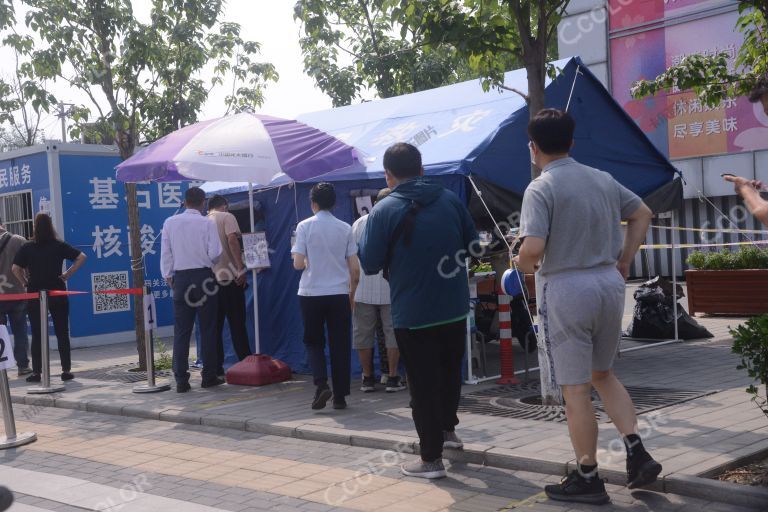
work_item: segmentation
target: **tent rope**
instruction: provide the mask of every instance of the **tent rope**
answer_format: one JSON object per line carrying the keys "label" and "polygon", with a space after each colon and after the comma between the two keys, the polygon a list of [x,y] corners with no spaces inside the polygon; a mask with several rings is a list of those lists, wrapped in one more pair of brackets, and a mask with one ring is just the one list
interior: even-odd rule
{"label": "tent rope", "polygon": [[[511,253],[512,246],[506,239],[490,209],[483,197],[481,192],[474,181],[471,176],[466,176],[495,226],[500,238],[507,246],[509,252]],[[509,260],[511,265],[517,273],[518,282],[522,290],[526,290],[525,284],[523,281],[522,275],[510,254]],[[533,317],[526,303],[526,311],[533,326],[535,324]],[[537,338],[537,345],[541,345],[538,334],[534,328],[534,333]],[[498,276],[500,280],[502,276]]]}
{"label": "tent rope", "polygon": [[573,95],[575,88],[576,82],[578,77],[581,73],[579,64],[578,66],[577,64],[575,75],[574,73],[574,78],[568,99],[566,106],[565,111],[568,112]]}

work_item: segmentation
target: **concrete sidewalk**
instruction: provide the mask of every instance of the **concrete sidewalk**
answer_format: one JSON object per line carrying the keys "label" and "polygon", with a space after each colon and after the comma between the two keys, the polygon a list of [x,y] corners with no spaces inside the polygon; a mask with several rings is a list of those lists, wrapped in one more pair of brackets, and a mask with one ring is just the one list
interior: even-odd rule
{"label": "concrete sidewalk", "polygon": [[[745,456],[768,451],[768,421],[743,390],[750,381],[744,372],[736,370],[738,360],[731,352],[726,326],[738,324],[738,319],[705,319],[701,321],[717,336],[712,340],[688,342],[626,353],[617,361],[616,372],[626,385],[703,391],[711,394],[694,400],[653,411],[640,417],[646,446],[664,466],[663,478],[655,489],[686,495],[712,493],[709,498],[747,506],[768,502],[768,492],[695,478],[699,475],[707,475]],[[13,402],[36,406],[49,406],[184,423],[197,424],[373,448],[415,451],[418,444],[410,415],[407,393],[362,393],[354,389],[347,410],[309,410],[313,389],[306,376],[295,376],[295,381],[259,388],[224,386],[203,391],[199,386],[199,374],[193,374],[193,391],[182,395],[173,391],[150,395],[132,394],[130,385],[112,381],[79,378],[66,384],[66,391],[52,395],[27,395],[24,379],[11,379]],[[445,454],[450,459],[510,469],[520,469],[558,475],[566,472],[574,460],[565,424],[462,412],[458,432],[466,444],[464,451]],[[600,423],[600,473],[613,483],[624,483],[624,450],[611,423]],[[72,351],[76,372],[136,361],[135,348],[129,344]],[[493,382],[475,386],[464,386],[464,395],[495,387]],[[35,406],[24,411],[19,420],[34,420]]]}

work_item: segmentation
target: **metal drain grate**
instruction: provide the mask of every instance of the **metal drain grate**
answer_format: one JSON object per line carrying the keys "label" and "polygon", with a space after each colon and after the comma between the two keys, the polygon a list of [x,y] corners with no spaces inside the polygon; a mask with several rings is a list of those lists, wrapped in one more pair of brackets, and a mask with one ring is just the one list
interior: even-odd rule
{"label": "metal drain grate", "polygon": [[[482,390],[462,396],[458,412],[509,418],[556,422],[566,422],[564,406],[547,406],[536,403],[540,390],[540,385],[537,381],[526,384],[511,386],[501,386]],[[644,387],[631,387],[626,387],[634,403],[638,414],[642,414],[716,393],[718,391],[685,390]],[[593,392],[593,402],[595,406],[596,416],[599,422],[606,422],[610,421],[597,394]]]}
{"label": "metal drain grate", "polygon": [[[147,371],[128,371],[137,366],[134,364],[128,364],[82,371],[76,371],[76,377],[90,379],[108,381],[115,381],[130,384],[147,381]],[[155,371],[155,377],[168,377],[172,376],[172,372],[168,370]],[[195,368],[190,368],[190,371],[195,371]]]}

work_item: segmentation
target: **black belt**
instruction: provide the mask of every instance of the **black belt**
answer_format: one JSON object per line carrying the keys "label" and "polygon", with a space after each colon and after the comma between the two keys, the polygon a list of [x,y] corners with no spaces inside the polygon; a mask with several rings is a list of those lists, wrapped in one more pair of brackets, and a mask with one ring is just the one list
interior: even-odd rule
{"label": "black belt", "polygon": [[184,273],[193,273],[205,271],[211,271],[213,270],[209,267],[200,267],[202,268],[197,268],[180,270],[176,270],[175,273],[179,274]]}

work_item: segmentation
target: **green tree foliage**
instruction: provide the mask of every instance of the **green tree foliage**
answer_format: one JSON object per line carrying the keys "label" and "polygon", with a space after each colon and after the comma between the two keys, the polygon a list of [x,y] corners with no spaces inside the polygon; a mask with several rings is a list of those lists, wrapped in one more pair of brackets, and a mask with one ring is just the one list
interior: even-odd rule
{"label": "green tree foliage", "polygon": [[[150,23],[143,23],[135,17],[131,0],[22,0],[30,9],[26,16],[26,23],[45,44],[31,53],[35,75],[42,79],[62,80],[90,97],[90,105],[74,109],[74,137],[89,118],[94,117],[101,128],[111,131],[123,159],[130,157],[143,137],[151,140],[197,119],[197,113],[205,101],[211,87],[231,82],[232,92],[227,98],[228,110],[254,108],[262,102],[261,90],[265,81],[278,79],[272,66],[253,62],[260,46],[240,39],[238,24],[220,23],[223,0],[153,0]],[[127,195],[131,252],[133,256],[133,287],[143,287],[144,277],[135,184],[127,184]],[[136,296],[134,306],[136,331],[140,365],[144,369],[144,328],[140,297]],[[214,64],[214,77],[208,85],[199,76],[209,63]]]}
{"label": "green tree foliage", "polygon": [[27,59],[35,46],[31,37],[19,35],[15,30],[15,14],[12,0],[0,0],[0,31],[3,31],[2,44],[13,51],[13,73],[0,79],[0,145],[4,151],[30,145],[41,141],[40,127],[41,111],[49,112],[51,105],[57,101],[46,89],[45,84],[35,78],[32,65]]}
{"label": "green tree foliage", "polygon": [[[459,55],[455,47],[446,43],[426,52],[423,38],[417,31],[402,23],[398,2],[383,0],[300,0],[295,4],[294,17],[302,22],[303,36],[300,43],[304,57],[305,72],[312,77],[319,88],[331,97],[334,106],[347,105],[359,98],[364,91],[373,90],[380,97],[385,98],[433,88],[478,77],[469,67],[467,59]],[[415,8],[422,2],[410,2]]]}
{"label": "green tree foliage", "polygon": [[7,151],[21,147],[30,146],[42,141],[42,134],[40,130],[40,124],[43,112],[49,112],[52,105],[56,103],[55,97],[46,90],[46,83],[36,80],[31,63],[24,60],[24,55],[30,53],[32,46],[32,39],[13,33],[3,38],[3,45],[12,48],[14,55],[14,70],[13,74],[0,79],[0,149]]}
{"label": "green tree foliage", "polygon": [[0,0],[0,30],[10,26],[15,22],[15,13],[13,4],[13,0]]}
{"label": "green tree foliage", "polygon": [[739,17],[735,28],[744,34],[744,42],[737,55],[734,68],[729,68],[727,52],[709,56],[696,55],[685,56],[678,65],[669,68],[655,79],[636,82],[631,89],[632,97],[639,98],[653,95],[676,87],[681,90],[694,90],[705,105],[716,106],[726,99],[746,95],[754,88],[760,78],[768,75],[768,3],[763,0],[742,0],[739,5]]}
{"label": "green tree foliage", "polygon": [[[268,81],[276,81],[278,76],[273,65],[256,61],[261,48],[258,42],[242,40],[240,24],[218,21],[222,14],[223,1],[154,0],[151,15],[151,26],[157,35],[157,47],[152,68],[156,75],[158,93],[151,96],[148,102],[144,134],[148,140],[154,140],[183,126],[196,122],[198,114],[213,87],[225,87],[229,92],[225,99],[226,113],[255,109],[263,103],[263,91]],[[213,76],[208,80],[203,79],[201,72],[208,64],[213,64]]]}
{"label": "green tree foliage", "polygon": [[522,62],[528,73],[528,92],[516,91],[526,99],[532,116],[545,106],[544,90],[547,73],[553,74],[554,70],[548,68],[548,62],[556,57],[557,27],[569,0],[426,0],[417,3],[406,0],[398,0],[391,2],[398,5],[393,14],[404,25],[414,32],[416,38],[423,41],[426,49],[440,49],[444,44],[455,48],[457,55],[466,59],[472,71],[483,78],[486,89],[493,86],[503,88],[504,73],[510,70],[509,62]]}

